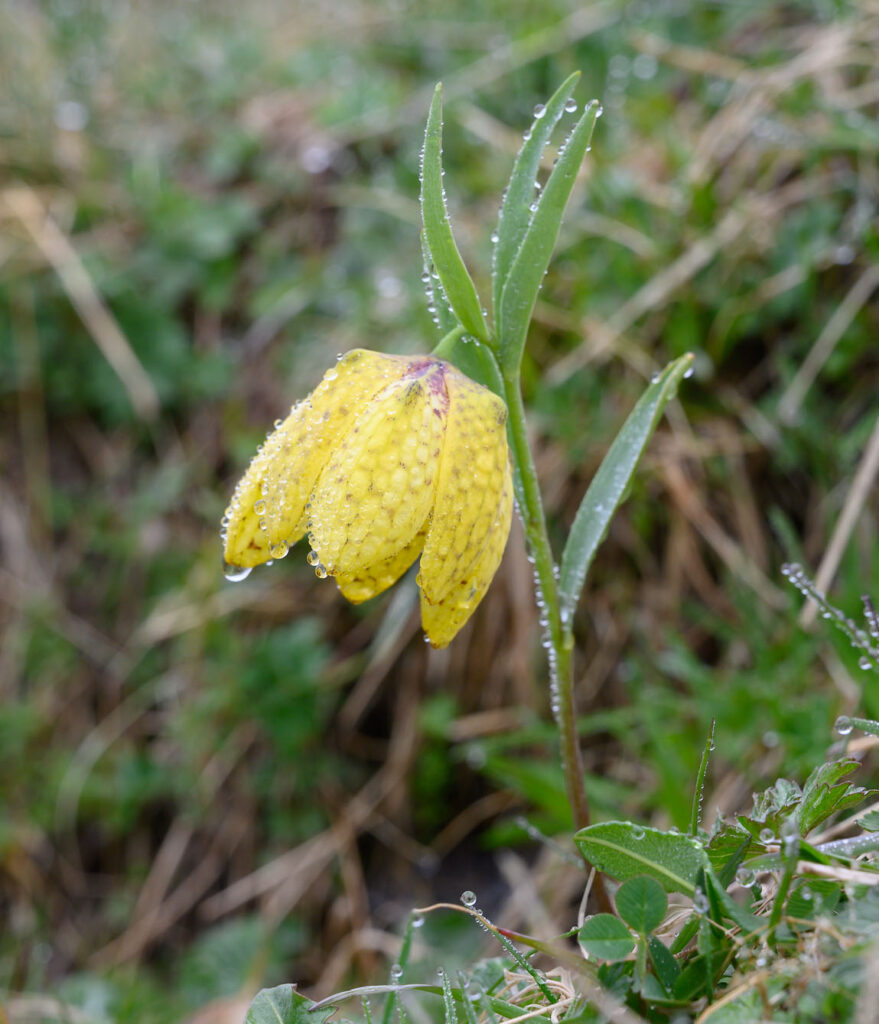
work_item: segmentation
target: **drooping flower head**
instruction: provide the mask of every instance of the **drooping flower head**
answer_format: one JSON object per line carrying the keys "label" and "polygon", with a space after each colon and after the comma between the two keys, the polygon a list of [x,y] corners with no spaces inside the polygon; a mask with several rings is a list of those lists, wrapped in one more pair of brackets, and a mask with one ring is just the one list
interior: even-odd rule
{"label": "drooping flower head", "polygon": [[433,647],[445,647],[468,619],[486,591],[502,557],[511,524],[512,482],[506,435],[506,408],[501,399],[445,362],[434,358],[393,356],[357,349],[340,358],[310,395],[298,404],[267,438],[237,486],[223,520],[224,551],[228,578],[243,578],[252,567],[286,555],[291,545],[307,534],[311,550],[307,558],[319,577],[333,576],[344,596],[356,604],[389,588],[420,557],[419,585],[423,628]]}

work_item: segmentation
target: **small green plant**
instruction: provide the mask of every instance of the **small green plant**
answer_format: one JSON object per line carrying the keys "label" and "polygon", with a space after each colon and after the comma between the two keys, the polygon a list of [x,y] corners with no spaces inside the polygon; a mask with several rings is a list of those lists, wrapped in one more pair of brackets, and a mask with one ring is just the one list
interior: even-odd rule
{"label": "small green plant", "polygon": [[[492,311],[485,308],[454,240],[443,187],[441,89],[437,86],[428,117],[421,166],[422,241],[430,312],[442,336],[430,358],[449,361],[504,401],[514,488],[534,571],[566,791],[587,887],[598,909],[551,942],[497,927],[477,908],[473,892],[462,893],[460,905],[440,904],[413,911],[388,983],[355,989],[314,1004],[289,985],[261,992],[248,1010],[248,1024],[305,1024],[348,998],[360,998],[367,1023],[373,1020],[369,997],[385,996],[381,1024],[407,1020],[406,1000],[415,992],[432,995],[445,1024],[545,1017],[554,1021],[627,1020],[743,1020],[796,1012],[796,1020],[844,1019],[856,1006],[861,954],[879,935],[879,871],[859,858],[879,848],[879,817],[875,811],[836,823],[833,839],[821,833],[832,817],[844,814],[874,794],[849,781],[860,762],[844,754],[817,765],[802,785],[783,778],[755,796],[751,812],[705,826],[701,819],[702,793],[715,740],[713,727],[696,777],[688,830],[658,829],[627,821],[592,822],[584,788],[573,687],[574,616],[593,558],[632,482],[640,457],[680,382],[690,374],[694,356],[686,354],[655,375],[628,417],[581,502],[560,557],[552,550],[526,425],[520,375],[531,319],[565,209],[602,108],[594,100],[572,121],[543,182],[545,151],[560,121],[578,110],[572,95],[579,76],[573,74],[535,113],[513,167],[493,236]],[[408,979],[414,935],[427,915],[447,910],[468,914],[498,941],[500,957],[477,963],[455,977],[441,968],[436,982]],[[865,633],[809,589],[800,570],[785,573],[823,608],[862,652],[862,667],[877,669],[877,621],[869,601]],[[854,727],[879,736],[879,722],[840,719],[836,730],[846,736]]]}

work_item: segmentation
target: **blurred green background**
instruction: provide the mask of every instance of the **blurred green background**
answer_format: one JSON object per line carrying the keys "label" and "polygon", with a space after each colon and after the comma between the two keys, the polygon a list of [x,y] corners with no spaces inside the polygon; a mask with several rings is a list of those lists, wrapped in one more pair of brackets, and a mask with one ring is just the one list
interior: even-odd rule
{"label": "blurred green background", "polygon": [[[818,571],[837,530],[842,557],[825,569],[834,602],[853,617],[879,577],[878,488],[861,472],[879,414],[879,8],[869,0],[701,3],[672,0],[407,3],[403,0],[235,3],[6,0],[0,11],[0,988],[8,1021],[237,1021],[259,985],[293,980],[317,995],[387,972],[408,909],[470,888],[512,928],[544,913],[568,928],[580,877],[528,838],[519,814],[552,835],[568,828],[528,565],[518,528],[487,599],[449,651],[431,652],[421,640],[412,581],[357,609],[314,577],[301,551],[235,585],[222,579],[218,524],[233,484],[272,422],[313,386],[337,352],[360,346],[407,354],[436,344],[421,282],[417,162],[432,85],[445,82],[447,188],[460,245],[485,296],[498,198],[533,109],[574,69],[582,69],[579,103],[597,95],[605,107],[536,313],[524,378],[553,536],[559,547],[589,479],[649,376],[672,357],[693,349],[697,368],[652,444],[632,493],[599,555],[578,618],[578,688],[589,788],[596,815],[684,825],[703,741],[715,717],[718,737],[706,808],[709,818],[747,806],[752,788],[781,772],[800,776],[832,741],[832,720],[843,710],[879,716],[879,693],[865,689],[855,653],[823,627],[798,624],[802,602],[779,575],[786,559]],[[477,940],[454,920],[424,928],[424,947]]]}

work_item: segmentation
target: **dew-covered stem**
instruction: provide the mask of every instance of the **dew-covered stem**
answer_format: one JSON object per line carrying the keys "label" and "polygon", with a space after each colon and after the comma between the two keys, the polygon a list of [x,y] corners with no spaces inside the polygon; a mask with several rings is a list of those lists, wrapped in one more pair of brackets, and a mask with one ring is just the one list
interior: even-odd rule
{"label": "dew-covered stem", "polygon": [[514,464],[521,483],[518,493],[521,507],[520,511],[530,552],[534,560],[537,594],[549,663],[553,713],[560,732],[561,752],[567,793],[576,829],[585,827],[591,822],[583,778],[583,765],[577,732],[573,680],[573,638],[569,624],[563,624],[554,560],[549,540],[537,475],[529,445],[519,377],[517,373],[504,376],[504,394],[509,416],[509,433]]}

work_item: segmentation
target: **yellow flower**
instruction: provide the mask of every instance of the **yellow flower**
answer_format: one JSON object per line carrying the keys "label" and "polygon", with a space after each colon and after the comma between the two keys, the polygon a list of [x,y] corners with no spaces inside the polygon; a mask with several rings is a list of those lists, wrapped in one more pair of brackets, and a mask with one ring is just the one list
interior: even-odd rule
{"label": "yellow flower", "polygon": [[447,363],[431,357],[399,357],[357,349],[343,356],[308,397],[294,406],[261,447],[237,487],[222,522],[227,578],[240,580],[255,566],[286,555],[290,546],[307,534],[311,550],[307,559],[319,577],[333,576],[343,595],[356,604],[389,588],[420,556],[421,623],[432,646],[445,647],[465,623],[485,593],[500,562],[511,525],[512,481],[506,434],[506,408],[501,399]]}

